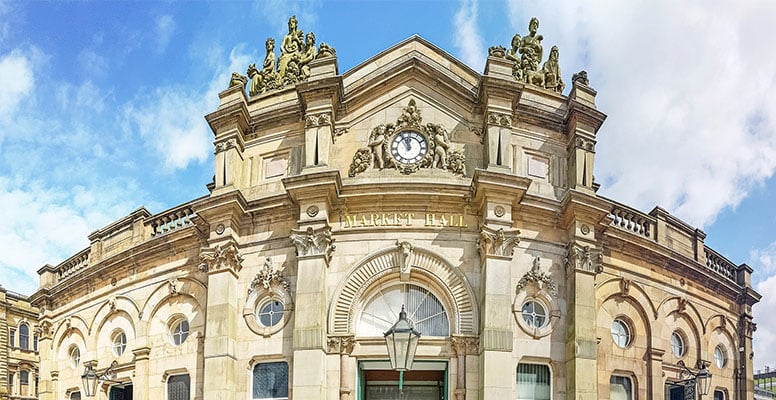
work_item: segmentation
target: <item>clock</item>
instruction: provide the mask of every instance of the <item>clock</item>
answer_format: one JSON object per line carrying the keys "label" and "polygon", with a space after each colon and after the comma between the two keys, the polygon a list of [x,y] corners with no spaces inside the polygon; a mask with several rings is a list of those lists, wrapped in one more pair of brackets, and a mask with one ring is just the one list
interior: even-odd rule
{"label": "clock", "polygon": [[398,163],[405,164],[417,164],[425,157],[428,152],[428,143],[425,137],[416,131],[400,131],[391,141],[390,150],[392,156]]}

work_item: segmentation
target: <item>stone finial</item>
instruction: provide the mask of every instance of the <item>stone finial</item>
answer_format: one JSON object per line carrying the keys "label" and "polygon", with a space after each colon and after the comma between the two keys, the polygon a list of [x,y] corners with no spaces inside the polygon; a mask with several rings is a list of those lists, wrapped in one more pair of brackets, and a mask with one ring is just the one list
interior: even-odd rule
{"label": "stone finial", "polygon": [[230,88],[234,86],[238,86],[244,88],[246,85],[248,81],[247,77],[236,72],[232,72],[229,83],[229,88]]}

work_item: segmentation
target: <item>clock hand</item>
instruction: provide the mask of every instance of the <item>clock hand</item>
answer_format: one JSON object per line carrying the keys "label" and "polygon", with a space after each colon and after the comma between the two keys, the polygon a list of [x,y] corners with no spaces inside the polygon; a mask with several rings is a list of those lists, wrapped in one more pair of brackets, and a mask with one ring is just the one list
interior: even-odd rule
{"label": "clock hand", "polygon": [[404,140],[406,150],[409,151],[411,148],[410,138],[408,137],[407,136]]}

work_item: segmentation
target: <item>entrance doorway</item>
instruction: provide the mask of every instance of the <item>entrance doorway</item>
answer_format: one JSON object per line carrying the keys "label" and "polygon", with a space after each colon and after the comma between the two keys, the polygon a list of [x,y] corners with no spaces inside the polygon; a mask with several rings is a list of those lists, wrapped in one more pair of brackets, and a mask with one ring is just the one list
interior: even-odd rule
{"label": "entrance doorway", "polygon": [[447,400],[447,362],[415,362],[411,371],[405,371],[403,375],[403,386],[400,394],[399,385],[400,373],[390,369],[390,362],[381,362],[370,361],[359,363],[359,387],[358,400]]}
{"label": "entrance doorway", "polygon": [[130,383],[126,385],[111,386],[109,393],[109,400],[132,400],[133,396],[132,397],[133,387]]}

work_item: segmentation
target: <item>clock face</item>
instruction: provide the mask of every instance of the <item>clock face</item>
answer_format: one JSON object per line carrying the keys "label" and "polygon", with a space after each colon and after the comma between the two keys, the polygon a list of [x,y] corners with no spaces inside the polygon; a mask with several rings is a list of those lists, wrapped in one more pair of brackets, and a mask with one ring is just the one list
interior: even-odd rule
{"label": "clock face", "polygon": [[410,164],[417,163],[425,157],[428,151],[428,145],[424,136],[414,131],[402,131],[394,137],[391,143],[391,153],[397,162],[404,164]]}

